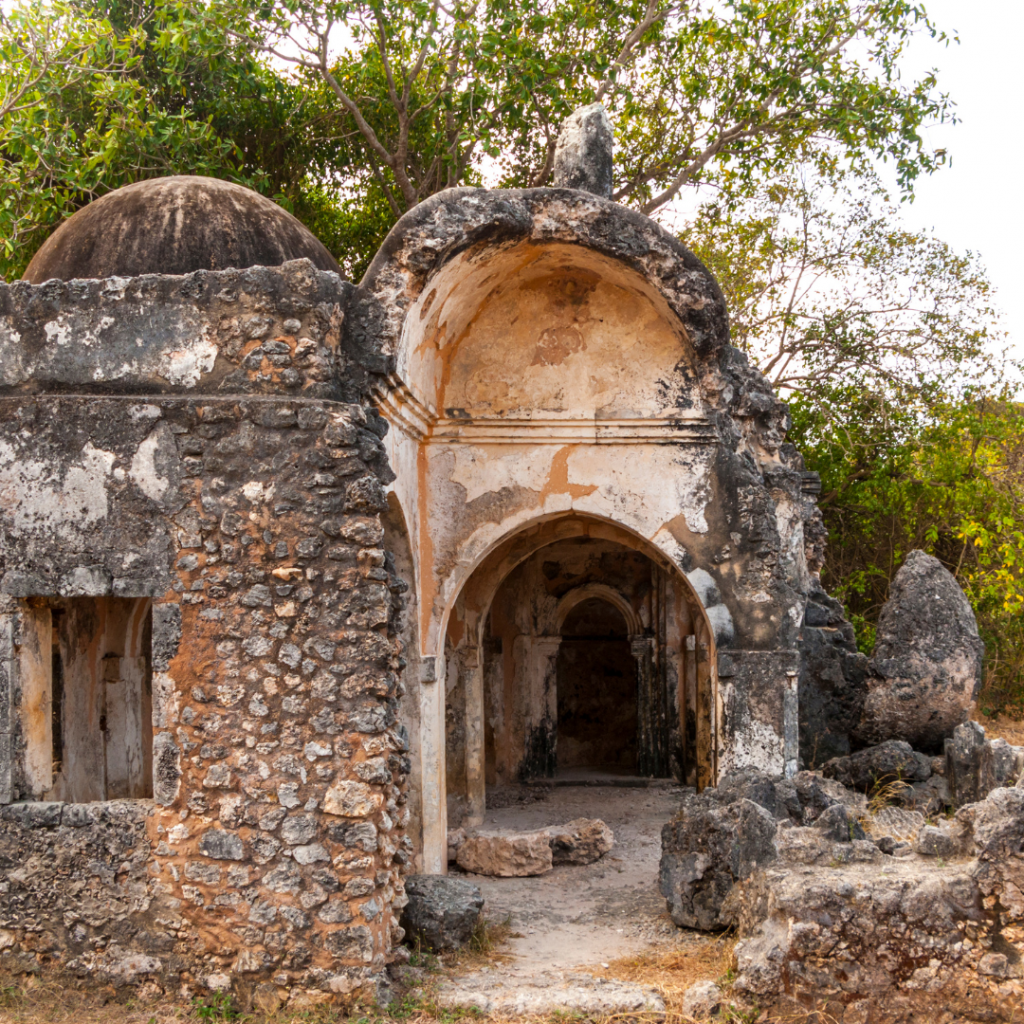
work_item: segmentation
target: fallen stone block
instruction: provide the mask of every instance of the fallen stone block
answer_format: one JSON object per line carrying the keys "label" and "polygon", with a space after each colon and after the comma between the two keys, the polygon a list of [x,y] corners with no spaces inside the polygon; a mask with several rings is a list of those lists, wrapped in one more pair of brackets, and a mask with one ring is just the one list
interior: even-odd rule
{"label": "fallen stone block", "polygon": [[521,877],[545,874],[553,869],[552,845],[548,830],[525,833],[493,833],[477,832],[470,834],[458,848],[457,863],[465,871],[489,876],[504,877]]}
{"label": "fallen stone block", "polygon": [[768,810],[778,820],[788,819],[801,824],[803,817],[803,809],[797,789],[792,780],[774,779],[759,771],[746,769],[728,773],[721,778],[716,788],[716,796],[719,803],[730,803],[742,799],[748,799]]}
{"label": "fallen stone block", "polygon": [[848,803],[853,795],[835,780],[826,779],[819,773],[808,771],[801,771],[794,776],[792,781],[802,808],[803,824],[810,824],[827,808],[834,805]]}
{"label": "fallen stone block", "polygon": [[951,798],[955,806],[959,807],[982,800],[998,786],[992,744],[986,740],[984,728],[978,722],[970,721],[959,725],[945,742],[946,778],[948,782]]}
{"label": "fallen stone block", "polygon": [[995,777],[997,787],[1013,786],[1022,776],[1024,772],[1024,748],[1011,745],[1005,740],[1001,738],[996,738],[989,741],[992,751],[993,773]]}
{"label": "fallen stone block", "polygon": [[432,950],[439,951],[459,948],[470,940],[484,904],[480,889],[467,880],[451,876],[435,875],[411,875],[404,878],[408,902],[402,912],[401,925],[406,931],[406,938],[412,945],[418,943]]}
{"label": "fallen stone block", "polygon": [[671,918],[677,925],[711,931],[731,923],[721,915],[723,902],[736,882],[746,878],[758,867],[775,859],[777,855],[775,843],[777,824],[772,814],[752,801],[744,799],[722,806],[717,803],[713,792],[687,797],[675,818],[663,827],[659,881],[662,894],[666,897]]}
{"label": "fallen stone block", "polygon": [[963,853],[961,840],[947,830],[927,825],[920,830],[914,843],[914,851],[922,856],[934,857],[947,859],[959,856]]}
{"label": "fallen stone block", "polygon": [[713,981],[705,980],[691,985],[684,994],[681,1001],[680,1009],[683,1016],[699,1019],[709,1017],[718,1012],[723,997],[721,989]]}
{"label": "fallen stone block", "polygon": [[457,829],[449,829],[447,832],[447,863],[453,863],[457,861],[458,850],[465,841],[467,833],[462,827]]}
{"label": "fallen stone block", "polygon": [[931,758],[924,754],[916,753],[907,742],[900,740],[890,740],[844,757],[833,758],[823,766],[822,773],[825,778],[833,779],[848,788],[868,793],[880,785],[893,782],[911,783],[924,781],[932,775]]}
{"label": "fallen stone block", "polygon": [[601,819],[576,819],[563,826],[549,829],[553,864],[591,864],[611,850],[614,844],[614,833]]}
{"label": "fallen stone block", "polygon": [[664,1001],[654,989],[637,984],[573,973],[552,972],[527,980],[499,978],[490,973],[485,976],[476,974],[443,982],[436,991],[438,1004],[448,1007],[473,1007],[485,1014],[508,1016],[567,1014],[606,1017],[613,1014],[642,1012],[663,1014],[665,1009]]}
{"label": "fallen stone block", "polygon": [[831,840],[841,843],[850,843],[856,840],[866,840],[866,833],[858,820],[845,805],[836,804],[823,811],[814,822],[814,827],[822,832]]}

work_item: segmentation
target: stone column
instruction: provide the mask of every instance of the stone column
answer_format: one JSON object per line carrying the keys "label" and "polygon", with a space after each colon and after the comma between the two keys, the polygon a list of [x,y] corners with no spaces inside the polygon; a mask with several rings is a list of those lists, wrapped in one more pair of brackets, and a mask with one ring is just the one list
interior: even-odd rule
{"label": "stone column", "polygon": [[423,841],[422,858],[422,871],[426,874],[447,874],[447,824],[445,742],[444,658],[425,657],[421,663],[421,760]]}
{"label": "stone column", "polygon": [[483,664],[479,647],[474,646],[463,649],[461,663],[465,673],[465,755],[468,810],[463,822],[463,826],[474,827],[483,824],[485,809],[484,685]]}
{"label": "stone column", "polygon": [[658,777],[667,773],[666,723],[661,690],[655,669],[654,649],[655,637],[634,636],[630,638],[631,651],[636,664],[637,682],[637,721],[638,725],[637,750],[637,770],[641,776]]}
{"label": "stone column", "polygon": [[711,643],[707,626],[702,622],[698,628],[695,651],[696,673],[696,708],[697,742],[696,758],[698,791],[718,783],[718,718],[714,675],[711,659]]}
{"label": "stone column", "polygon": [[794,650],[748,650],[731,648],[718,653],[717,671],[721,698],[722,720],[719,765],[719,773],[752,768],[774,776],[791,776],[797,767],[798,727],[797,723],[799,652]]}
{"label": "stone column", "polygon": [[526,656],[527,675],[524,688],[527,699],[525,726],[524,761],[520,772],[527,777],[552,777],[556,766],[557,722],[557,657],[561,642],[561,636],[523,637],[528,645]]}

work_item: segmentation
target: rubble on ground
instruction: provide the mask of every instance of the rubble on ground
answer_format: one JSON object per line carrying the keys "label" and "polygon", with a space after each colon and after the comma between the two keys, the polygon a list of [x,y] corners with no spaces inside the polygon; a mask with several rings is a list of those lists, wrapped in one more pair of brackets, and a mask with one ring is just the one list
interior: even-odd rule
{"label": "rubble on ground", "polygon": [[614,842],[613,831],[601,820],[580,818],[559,826],[529,831],[511,831],[507,829],[457,829],[448,831],[448,860],[469,873],[498,877],[524,877],[545,874],[558,864],[586,865],[595,862],[612,849]]}
{"label": "rubble on ground", "polygon": [[[889,742],[829,763],[825,773],[801,772],[793,780],[775,780],[748,773],[725,779],[719,789],[686,796],[677,816],[662,831],[661,886],[674,922],[703,930],[736,929],[736,993],[761,1004],[823,1009],[842,1024],[929,1006],[956,1011],[959,1006],[992,1021],[1008,1021],[1024,999],[1024,750],[984,736],[982,726],[972,722],[958,726],[942,760],[921,756],[904,743]],[[912,806],[915,787],[950,777],[944,815],[929,817]],[[907,773],[906,792],[885,782],[893,769]],[[874,793],[845,788],[837,779],[859,784],[874,779]]]}

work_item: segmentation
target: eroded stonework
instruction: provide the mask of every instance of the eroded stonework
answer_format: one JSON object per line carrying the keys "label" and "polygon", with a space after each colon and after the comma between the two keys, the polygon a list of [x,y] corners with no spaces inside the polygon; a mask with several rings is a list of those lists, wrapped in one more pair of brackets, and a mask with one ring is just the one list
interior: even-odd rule
{"label": "eroded stonework", "polygon": [[[847,754],[865,704],[863,667],[841,609],[819,587],[825,532],[814,500],[819,482],[787,440],[788,410],[730,342],[725,302],[713,277],[680,242],[646,218],[592,193],[565,188],[519,191],[449,190],[421,204],[396,225],[357,287],[303,259],[272,268],[0,286],[0,803],[0,870],[8,897],[0,911],[0,943],[10,957],[56,962],[124,984],[155,978],[166,991],[233,990],[243,1003],[341,999],[380,992],[402,936],[403,872],[443,874],[450,827],[482,825],[489,789],[594,768],[708,788],[740,771],[772,776],[812,808],[824,790],[797,774],[802,760]],[[687,913],[701,927],[718,913],[718,895]],[[811,753],[799,731],[814,720],[827,742]],[[739,858],[731,875],[746,878],[759,858]]]}

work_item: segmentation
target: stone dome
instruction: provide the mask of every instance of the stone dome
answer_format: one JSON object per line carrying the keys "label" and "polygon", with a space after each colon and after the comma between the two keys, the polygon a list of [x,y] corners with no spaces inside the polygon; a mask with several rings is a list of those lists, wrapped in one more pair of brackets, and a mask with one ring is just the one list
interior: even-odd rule
{"label": "stone dome", "polygon": [[308,258],[319,269],[342,273],[334,257],[299,220],[266,197],[237,184],[202,176],[171,176],[143,181],[122,187],[87,205],[61,224],[34,256],[22,279],[35,285],[56,278],[62,280],[136,276],[151,273],[181,275],[200,270],[244,269],[253,266],[276,266],[293,259]]}

